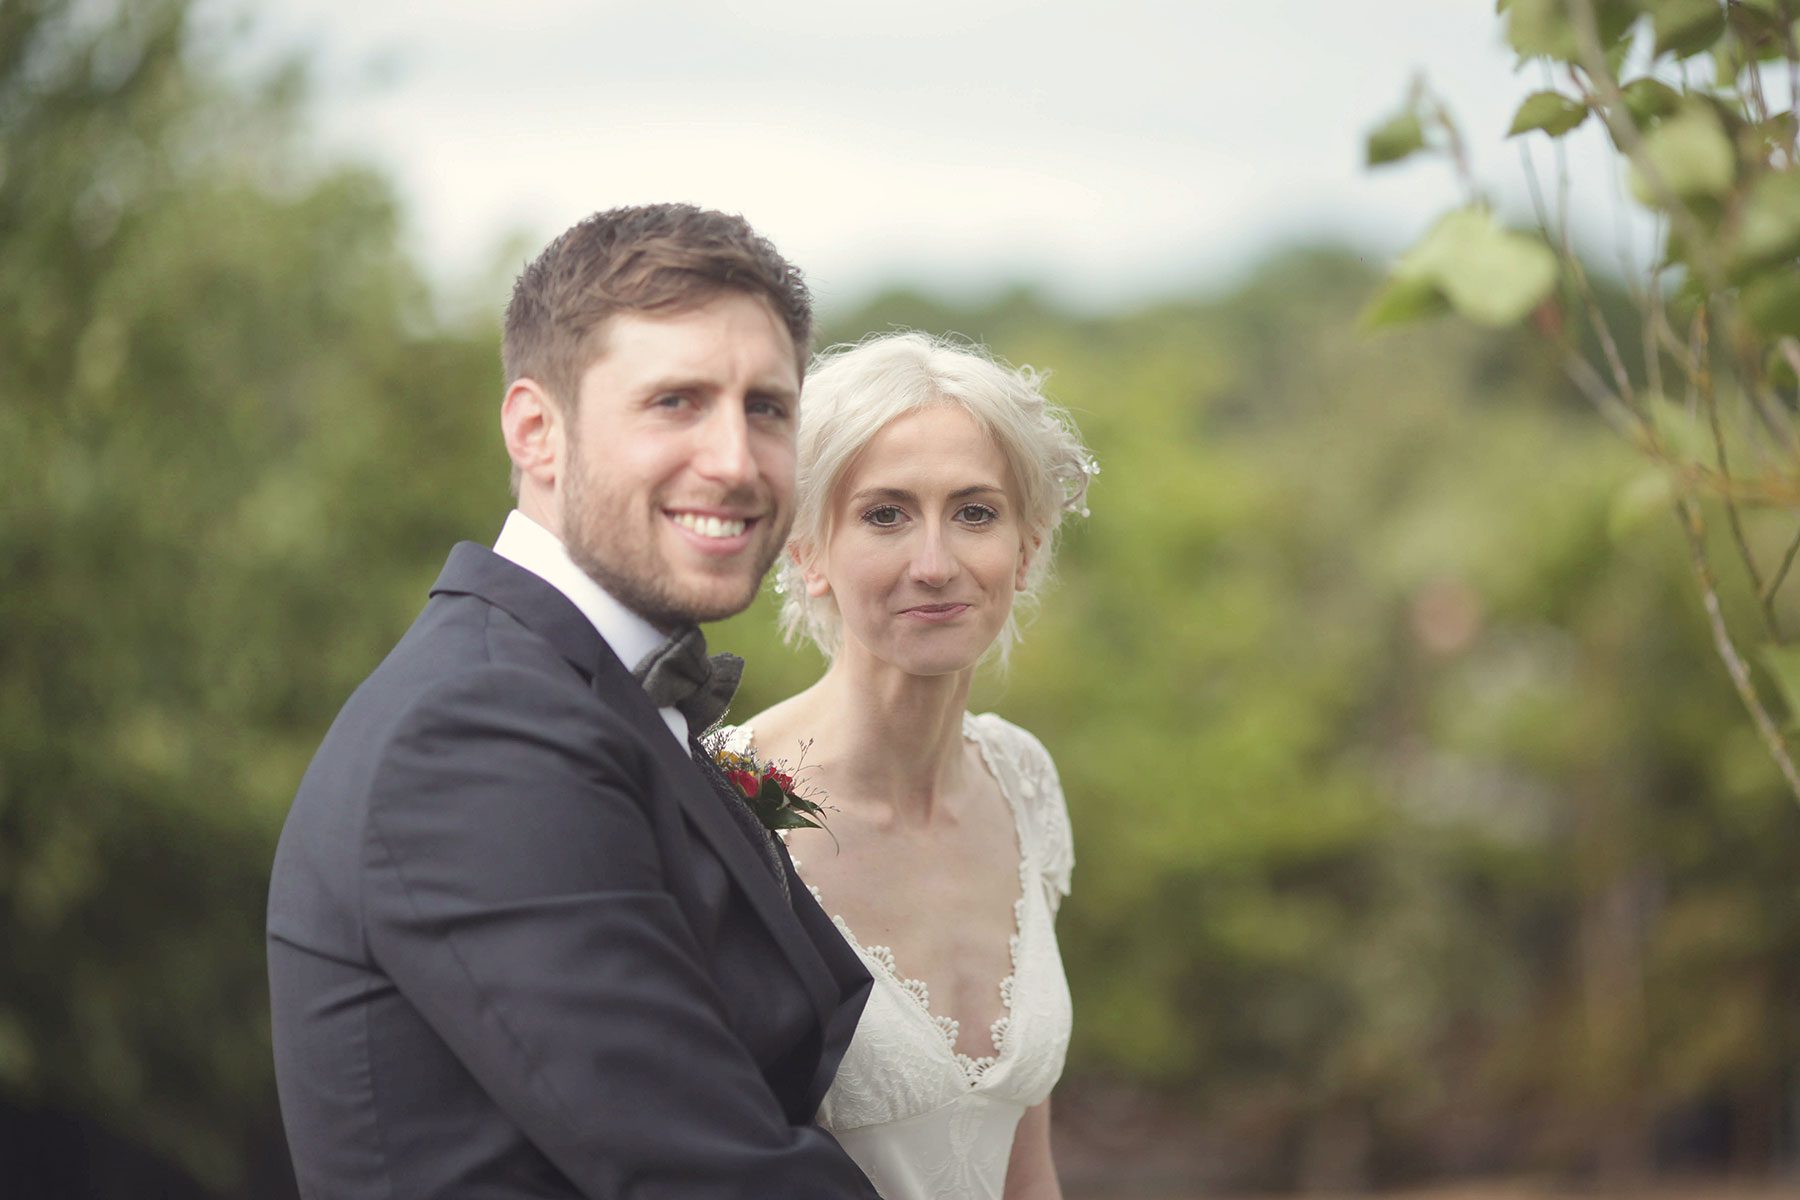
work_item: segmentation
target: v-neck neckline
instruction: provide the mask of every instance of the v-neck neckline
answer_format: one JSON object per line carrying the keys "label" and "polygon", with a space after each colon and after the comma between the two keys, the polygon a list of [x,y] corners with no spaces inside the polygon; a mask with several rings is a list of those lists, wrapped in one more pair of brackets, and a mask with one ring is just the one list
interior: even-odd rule
{"label": "v-neck neckline", "polygon": [[[972,713],[964,713],[962,735],[965,741],[973,743],[989,776],[1010,809],[1017,852],[1018,895],[1013,903],[1013,929],[1009,939],[1009,970],[998,983],[1003,1012],[988,1028],[992,1054],[971,1056],[958,1048],[962,1022],[931,1010],[928,982],[901,974],[891,946],[864,944],[842,916],[827,909],[831,921],[861,958],[909,998],[909,1006],[931,1025],[972,1090],[1005,1058],[1013,1040],[1009,1037],[1022,942],[1027,926],[1025,910],[1030,891],[1029,880],[1030,851],[1021,801],[1007,786]],[[754,755],[755,733],[750,726],[739,726],[747,746]],[[825,909],[825,900],[816,885],[806,884],[811,895]],[[794,859],[795,871],[799,873],[803,864]]]}

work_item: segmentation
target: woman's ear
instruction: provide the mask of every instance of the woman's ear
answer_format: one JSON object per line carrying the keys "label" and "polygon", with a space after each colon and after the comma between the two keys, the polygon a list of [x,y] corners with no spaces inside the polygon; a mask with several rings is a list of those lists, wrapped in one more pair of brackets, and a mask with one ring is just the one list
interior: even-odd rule
{"label": "woman's ear", "polygon": [[1021,546],[1015,576],[1015,591],[1021,591],[1025,589],[1030,565],[1042,544],[1042,536],[1034,534]]}
{"label": "woman's ear", "polygon": [[786,551],[791,561],[800,568],[806,594],[815,600],[830,594],[830,585],[819,565],[816,555],[812,553],[810,543],[796,539],[788,544]]}

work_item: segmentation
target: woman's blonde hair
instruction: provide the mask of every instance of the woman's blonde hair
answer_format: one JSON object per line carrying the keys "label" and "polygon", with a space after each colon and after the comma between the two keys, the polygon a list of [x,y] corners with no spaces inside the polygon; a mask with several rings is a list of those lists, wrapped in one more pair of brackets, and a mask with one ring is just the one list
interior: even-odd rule
{"label": "woman's blonde hair", "polygon": [[841,646],[840,616],[832,596],[809,597],[803,579],[804,563],[830,538],[830,501],[849,467],[882,429],[904,414],[933,405],[952,404],[964,409],[1001,449],[1017,485],[1026,537],[1037,540],[1023,590],[996,644],[1003,661],[1018,636],[1019,604],[1031,604],[1050,574],[1056,536],[1065,513],[1086,515],[1085,498],[1090,479],[1099,470],[1067,412],[1043,394],[1044,375],[1027,366],[1014,368],[975,344],[910,331],[877,335],[822,351],[809,368],[802,398],[797,450],[796,519],[774,584],[781,597],[781,630],[790,644],[803,636],[831,658]]}

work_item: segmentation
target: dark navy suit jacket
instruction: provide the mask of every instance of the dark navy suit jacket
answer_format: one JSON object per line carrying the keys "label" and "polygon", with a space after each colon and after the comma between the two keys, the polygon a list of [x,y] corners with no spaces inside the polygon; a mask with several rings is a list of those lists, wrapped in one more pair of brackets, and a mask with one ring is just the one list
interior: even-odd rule
{"label": "dark navy suit jacket", "polygon": [[782,857],[792,898],[622,664],[575,605],[538,577],[470,542],[454,549],[419,620],[344,707],[303,779],[279,844],[269,898],[268,945],[276,1066],[283,1116],[302,1195],[319,1200],[558,1197],[875,1197],[873,1188],[814,1117],[867,999],[870,977]]}

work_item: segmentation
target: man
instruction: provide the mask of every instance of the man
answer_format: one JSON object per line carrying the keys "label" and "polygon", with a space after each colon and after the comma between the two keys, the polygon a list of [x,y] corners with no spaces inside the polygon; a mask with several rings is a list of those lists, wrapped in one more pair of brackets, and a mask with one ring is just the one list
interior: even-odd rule
{"label": "man", "polygon": [[773,841],[699,755],[694,739],[720,700],[692,625],[742,611],[783,543],[791,519],[798,393],[810,332],[810,303],[797,273],[740,219],[682,205],[599,213],[560,236],[520,277],[506,315],[502,425],[519,500],[494,549],[458,544],[413,628],[346,704],[302,782],[277,852],[267,918],[274,1044],[283,1114],[302,1194],[332,1200],[480,1197],[874,1197],[872,1187],[813,1117],[858,1019],[871,982]]}

